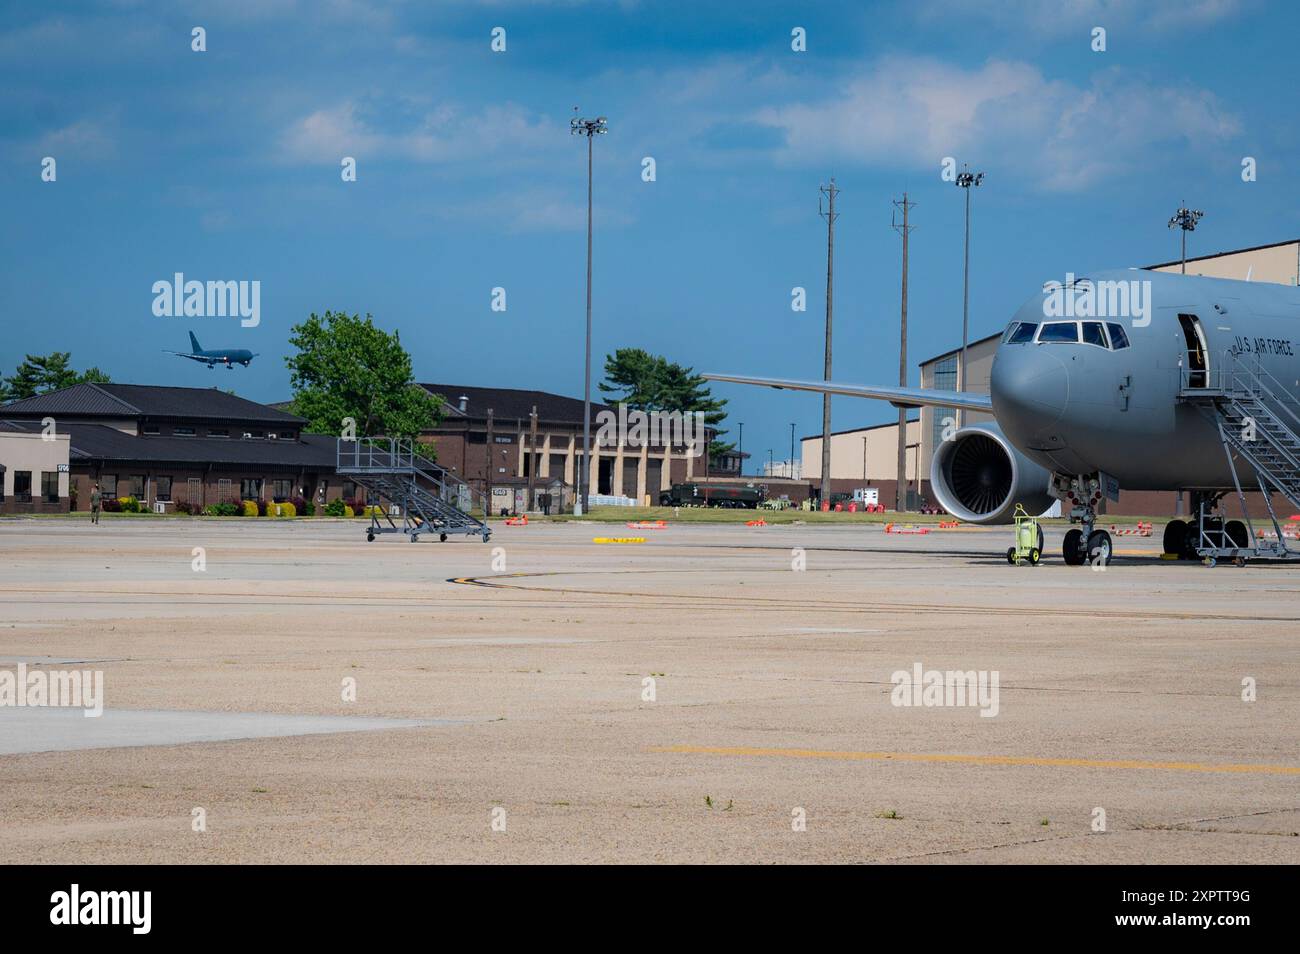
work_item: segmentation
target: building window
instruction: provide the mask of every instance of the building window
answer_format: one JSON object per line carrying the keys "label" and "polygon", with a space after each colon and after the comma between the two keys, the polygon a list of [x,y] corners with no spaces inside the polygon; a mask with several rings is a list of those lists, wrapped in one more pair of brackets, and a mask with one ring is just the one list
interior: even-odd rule
{"label": "building window", "polygon": [[41,477],[41,492],[44,499],[47,503],[58,503],[60,499],[58,485],[58,476],[57,472],[42,472]]}
{"label": "building window", "polygon": [[160,426],[156,424],[147,424],[143,426],[142,432],[146,436],[156,436],[160,435]]}
{"label": "building window", "polygon": [[[934,390],[955,391],[957,386],[958,357],[952,356],[941,361],[935,366],[933,385]],[[958,418],[956,409],[944,407],[935,407],[932,412],[932,449],[936,451],[943,441],[943,433],[946,427],[955,426]]]}
{"label": "building window", "polygon": [[279,503],[286,501],[292,494],[292,481],[289,479],[275,479],[273,482],[273,501]]}
{"label": "building window", "polygon": [[178,426],[173,429],[173,436],[195,436],[196,432],[194,427]]}
{"label": "building window", "polygon": [[32,471],[14,471],[14,496],[16,501],[22,503],[31,503]]}
{"label": "building window", "polygon": [[243,478],[241,481],[241,498],[247,500],[260,500],[262,497],[262,482],[261,478]]}
{"label": "building window", "polygon": [[357,485],[352,480],[345,480],[343,483],[343,499],[353,499],[357,494]]}
{"label": "building window", "polygon": [[155,500],[170,501],[172,498],[172,486],[173,480],[171,476],[159,476],[155,478]]}
{"label": "building window", "polygon": [[115,474],[101,475],[99,482],[102,495],[106,497],[117,497],[117,477]]}
{"label": "building window", "polygon": [[209,438],[229,438],[229,429],[209,429],[207,433]]}
{"label": "building window", "polygon": [[225,503],[234,502],[232,482],[230,478],[219,478],[217,484],[218,498],[217,503]]}
{"label": "building window", "polygon": [[260,430],[253,430],[246,433],[246,437],[253,439],[261,439],[265,437],[265,432]]}
{"label": "building window", "polygon": [[202,504],[202,482],[200,478],[187,478],[187,501],[191,504]]}
{"label": "building window", "polygon": [[137,498],[137,500],[143,500],[145,496],[145,479],[144,475],[130,475],[126,481],[125,495]]}

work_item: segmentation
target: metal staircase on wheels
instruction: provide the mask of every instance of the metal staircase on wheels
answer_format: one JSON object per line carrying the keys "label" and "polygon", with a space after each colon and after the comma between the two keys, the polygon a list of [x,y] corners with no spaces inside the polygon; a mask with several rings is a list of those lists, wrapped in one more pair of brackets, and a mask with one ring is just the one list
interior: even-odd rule
{"label": "metal staircase on wheels", "polygon": [[[1242,562],[1247,555],[1283,559],[1300,559],[1300,551],[1286,547],[1286,536],[1273,508],[1272,493],[1279,493],[1300,511],[1300,402],[1262,365],[1258,355],[1244,355],[1231,350],[1224,353],[1218,367],[1207,370],[1184,368],[1179,398],[1195,406],[1216,425],[1232,476],[1251,540],[1229,540],[1221,519],[1208,517],[1218,500],[1200,494],[1197,553],[1212,564],[1216,558],[1230,557]],[[1253,470],[1274,528],[1274,540],[1265,540],[1256,532],[1247,512],[1238,465],[1243,463]]]}
{"label": "metal staircase on wheels", "polygon": [[368,499],[386,500],[391,507],[380,514],[372,510],[366,539],[372,542],[378,533],[404,533],[415,543],[422,533],[437,533],[443,542],[451,534],[479,535],[486,543],[492,532],[485,522],[468,513],[477,505],[487,514],[486,501],[463,481],[441,466],[419,454],[416,443],[410,439],[366,438],[351,440],[338,438],[336,454],[336,471],[366,490]]}

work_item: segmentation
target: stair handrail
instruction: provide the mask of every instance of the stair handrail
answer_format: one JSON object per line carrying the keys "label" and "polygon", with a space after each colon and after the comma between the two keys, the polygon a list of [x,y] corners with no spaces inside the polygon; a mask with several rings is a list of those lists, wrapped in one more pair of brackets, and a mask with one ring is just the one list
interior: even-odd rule
{"label": "stair handrail", "polygon": [[[1300,428],[1300,415],[1291,409],[1290,404],[1300,405],[1294,395],[1267,369],[1263,367],[1258,353],[1252,354],[1254,368],[1247,366],[1241,353],[1229,348],[1225,354],[1230,357],[1235,386],[1236,375],[1240,373],[1246,375],[1247,381],[1269,397],[1270,402],[1292,419]],[[1273,387],[1269,387],[1264,378],[1273,383]],[[1252,390],[1248,387],[1244,389],[1249,395]],[[1269,405],[1268,410],[1273,411],[1273,407]]]}

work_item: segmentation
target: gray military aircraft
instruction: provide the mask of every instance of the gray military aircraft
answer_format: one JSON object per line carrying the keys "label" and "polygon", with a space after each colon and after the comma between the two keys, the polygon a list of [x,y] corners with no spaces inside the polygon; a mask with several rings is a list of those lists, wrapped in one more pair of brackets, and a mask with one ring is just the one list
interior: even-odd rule
{"label": "gray military aircraft", "polygon": [[[1113,550],[1110,534],[1094,526],[1105,499],[1118,499],[1119,489],[1189,492],[1193,520],[1170,520],[1164,531],[1164,551],[1213,563],[1227,557],[1242,565],[1248,557],[1300,558],[1300,552],[1288,548],[1270,498],[1278,493],[1300,510],[1300,333],[1300,288],[1131,269],[1048,283],[1015,313],[995,353],[988,394],[709,374],[707,379],[886,400],[899,407],[929,406],[990,412],[995,420],[953,427],[933,456],[931,484],[938,501],[959,520],[985,524],[1010,522],[1017,502],[1039,514],[1057,498],[1076,527],[1067,532],[1062,553],[1067,564],[1109,563]],[[1243,479],[1250,479],[1264,494],[1277,539],[1264,541],[1249,520],[1225,520],[1218,506],[1226,495],[1235,493],[1246,516]]]}
{"label": "gray military aircraft", "polygon": [[230,370],[236,363],[247,367],[257,355],[245,349],[227,349],[205,350],[201,348],[194,333],[190,331],[189,335],[192,346],[192,352],[186,352],[164,351],[167,353],[188,358],[206,364],[210,371],[216,364],[223,364]]}

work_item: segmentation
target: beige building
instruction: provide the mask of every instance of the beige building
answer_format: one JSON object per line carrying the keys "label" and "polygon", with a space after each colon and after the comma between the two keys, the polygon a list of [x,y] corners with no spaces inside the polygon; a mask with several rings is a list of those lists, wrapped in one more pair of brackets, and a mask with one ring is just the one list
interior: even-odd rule
{"label": "beige building", "polygon": [[0,421],[0,513],[65,513],[69,511],[70,439],[68,434],[45,434],[39,431],[31,431]]}
{"label": "beige building", "polygon": [[[1293,285],[1300,285],[1300,239],[1186,259],[1186,273],[1192,275]],[[1181,272],[1182,261],[1174,261],[1147,267],[1151,270],[1165,272]]]}

